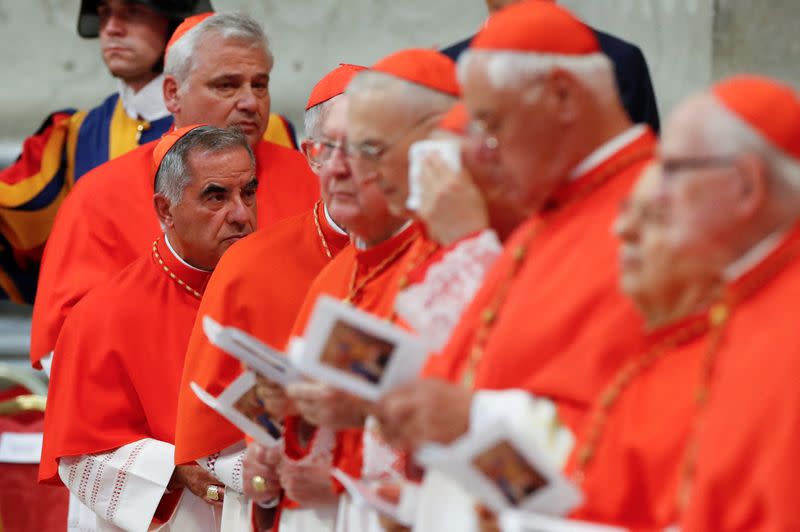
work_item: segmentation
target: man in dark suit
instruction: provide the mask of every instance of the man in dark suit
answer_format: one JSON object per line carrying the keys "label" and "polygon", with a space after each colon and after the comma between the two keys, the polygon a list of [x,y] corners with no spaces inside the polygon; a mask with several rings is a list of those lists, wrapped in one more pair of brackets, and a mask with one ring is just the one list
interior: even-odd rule
{"label": "man in dark suit", "polygon": [[[647,123],[656,132],[660,130],[659,114],[647,64],[644,55],[638,47],[619,38],[592,28],[596,35],[603,51],[613,62],[615,69],[615,76],[623,103],[629,115],[634,123]],[[455,61],[469,46],[472,36],[441,50]],[[485,0],[490,14],[520,0]]]}

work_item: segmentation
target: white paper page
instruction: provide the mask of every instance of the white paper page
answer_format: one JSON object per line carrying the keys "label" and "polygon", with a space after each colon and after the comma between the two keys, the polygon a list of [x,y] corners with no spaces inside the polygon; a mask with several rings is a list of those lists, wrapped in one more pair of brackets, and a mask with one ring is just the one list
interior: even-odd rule
{"label": "white paper page", "polygon": [[238,328],[223,326],[208,316],[203,316],[203,329],[210,342],[268,379],[285,387],[299,378],[299,374],[292,366],[290,359],[279,351],[272,348]]}
{"label": "white paper page", "polygon": [[5,432],[0,435],[0,462],[5,463],[30,464],[38,464],[40,461],[43,437],[43,433],[23,433]]}

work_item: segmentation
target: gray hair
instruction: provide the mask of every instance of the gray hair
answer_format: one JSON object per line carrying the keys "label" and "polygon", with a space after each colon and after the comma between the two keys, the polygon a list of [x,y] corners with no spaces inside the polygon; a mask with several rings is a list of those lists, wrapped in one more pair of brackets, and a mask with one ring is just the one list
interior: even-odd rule
{"label": "gray hair", "polygon": [[601,53],[596,53],[578,56],[524,52],[484,50],[467,50],[460,57],[457,66],[458,79],[463,85],[468,69],[476,58],[485,58],[487,62],[487,72],[491,85],[498,89],[527,89],[522,98],[527,102],[535,101],[540,93],[538,86],[533,86],[532,82],[558,68],[568,71],[577,77],[592,93],[601,102],[617,97],[618,92],[614,75],[614,67],[608,57]]}
{"label": "gray hair", "polygon": [[225,39],[234,39],[244,41],[254,48],[262,48],[268,56],[272,57],[268,39],[261,25],[250,16],[239,13],[231,14],[216,14],[209,17],[191,29],[170,47],[165,58],[164,72],[182,82],[186,80],[194,68],[195,52],[198,44],[211,35],[217,35]]}
{"label": "gray hair", "polygon": [[304,117],[304,122],[305,134],[307,138],[318,138],[321,134],[322,127],[325,119],[330,109],[337,100],[343,95],[339,94],[306,110]]}
{"label": "gray hair", "polygon": [[726,107],[714,98],[710,113],[702,122],[702,128],[703,136],[707,145],[725,155],[733,155],[739,153],[748,152],[756,154],[763,158],[772,179],[776,180],[776,195],[787,191],[794,195],[800,194],[800,163],[769,141]]}
{"label": "gray hair", "polygon": [[409,112],[416,114],[429,113],[433,111],[439,111],[443,113],[450,109],[456,100],[454,96],[413,83],[382,72],[365,70],[358,73],[349,84],[346,90],[346,94],[351,95],[369,91],[383,92],[399,88],[402,92],[404,104],[409,108]]}
{"label": "gray hair", "polygon": [[189,155],[196,152],[215,153],[225,152],[238,148],[246,149],[252,164],[255,168],[255,158],[246,136],[237,129],[226,129],[209,126],[200,126],[190,131],[180,138],[166,153],[157,170],[155,178],[155,192],[164,196],[173,204],[179,203],[192,178],[189,168],[188,161]]}

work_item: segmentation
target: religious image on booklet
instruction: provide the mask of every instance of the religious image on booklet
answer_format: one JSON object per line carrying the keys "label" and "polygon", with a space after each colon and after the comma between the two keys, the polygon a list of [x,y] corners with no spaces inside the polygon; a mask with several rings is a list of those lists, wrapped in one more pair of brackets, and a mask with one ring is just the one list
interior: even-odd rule
{"label": "religious image on booklet", "polygon": [[516,506],[540,489],[547,485],[547,480],[533,467],[526,460],[514,447],[510,442],[505,440],[496,443],[472,459],[472,465],[494,484],[511,506]]}
{"label": "religious image on booklet", "polygon": [[264,446],[274,445],[282,437],[282,426],[270,418],[264,409],[263,404],[256,394],[257,381],[255,373],[247,371],[234,380],[218,397],[214,397],[195,382],[190,383],[191,388],[201,401],[227,419],[235,426]]}
{"label": "religious image on booklet", "polygon": [[389,389],[412,379],[417,375],[425,361],[427,352],[418,337],[388,322],[328,296],[320,296],[308,324],[303,342],[293,344],[302,347],[290,349],[290,358],[297,369],[313,378],[371,400],[376,400]]}
{"label": "religious image on booklet", "polygon": [[449,446],[426,445],[415,454],[416,461],[426,467],[436,469],[449,476],[488,507],[497,513],[513,508],[555,515],[564,515],[579,505],[582,499],[581,491],[561,473],[551,457],[534,442],[526,441],[503,420],[478,433],[468,433]]}

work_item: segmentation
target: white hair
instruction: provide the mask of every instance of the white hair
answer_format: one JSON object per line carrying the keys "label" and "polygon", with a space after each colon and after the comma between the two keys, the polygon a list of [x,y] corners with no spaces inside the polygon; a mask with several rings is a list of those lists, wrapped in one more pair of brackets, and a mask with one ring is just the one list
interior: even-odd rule
{"label": "white hair", "polygon": [[246,136],[238,130],[221,128],[210,126],[200,126],[190,131],[180,138],[176,142],[167,152],[161,162],[156,172],[154,190],[168,199],[174,204],[180,203],[184,192],[193,177],[189,170],[188,159],[190,154],[199,151],[210,153],[218,153],[225,152],[238,148],[243,148],[247,150],[252,164],[255,169],[255,158]]}
{"label": "white hair", "polygon": [[339,94],[306,110],[304,117],[305,134],[307,138],[318,138],[321,134],[322,127],[325,119],[330,109],[336,101],[338,101],[343,94]]}
{"label": "white hair", "polygon": [[779,194],[787,188],[794,194],[800,194],[800,162],[777,147],[756,130],[714,98],[714,104],[710,113],[702,122],[702,132],[707,145],[723,155],[732,155],[744,152],[749,152],[759,155],[767,165],[770,175],[777,180],[778,188],[775,192]]}
{"label": "white hair", "polygon": [[346,90],[347,95],[356,95],[363,92],[384,92],[392,90],[401,90],[403,96],[402,101],[412,114],[421,114],[439,111],[443,113],[450,109],[456,101],[456,97],[394,76],[386,73],[365,70],[358,73],[349,84]]}
{"label": "white hair", "polygon": [[463,86],[469,67],[477,57],[486,59],[487,75],[493,87],[499,89],[524,89],[523,101],[529,102],[537,100],[541,88],[530,83],[558,68],[568,71],[578,78],[601,102],[613,98],[617,98],[618,91],[614,74],[614,66],[607,56],[599,52],[581,56],[524,52],[469,49],[460,56],[457,66],[459,81]]}
{"label": "white hair", "polygon": [[216,35],[224,39],[234,39],[246,42],[254,48],[261,48],[268,56],[272,57],[268,39],[261,25],[248,15],[237,13],[231,14],[215,14],[204,20],[190,30],[169,47],[165,60],[164,73],[174,77],[181,82],[185,81],[194,68],[195,52],[199,43],[209,36]]}

